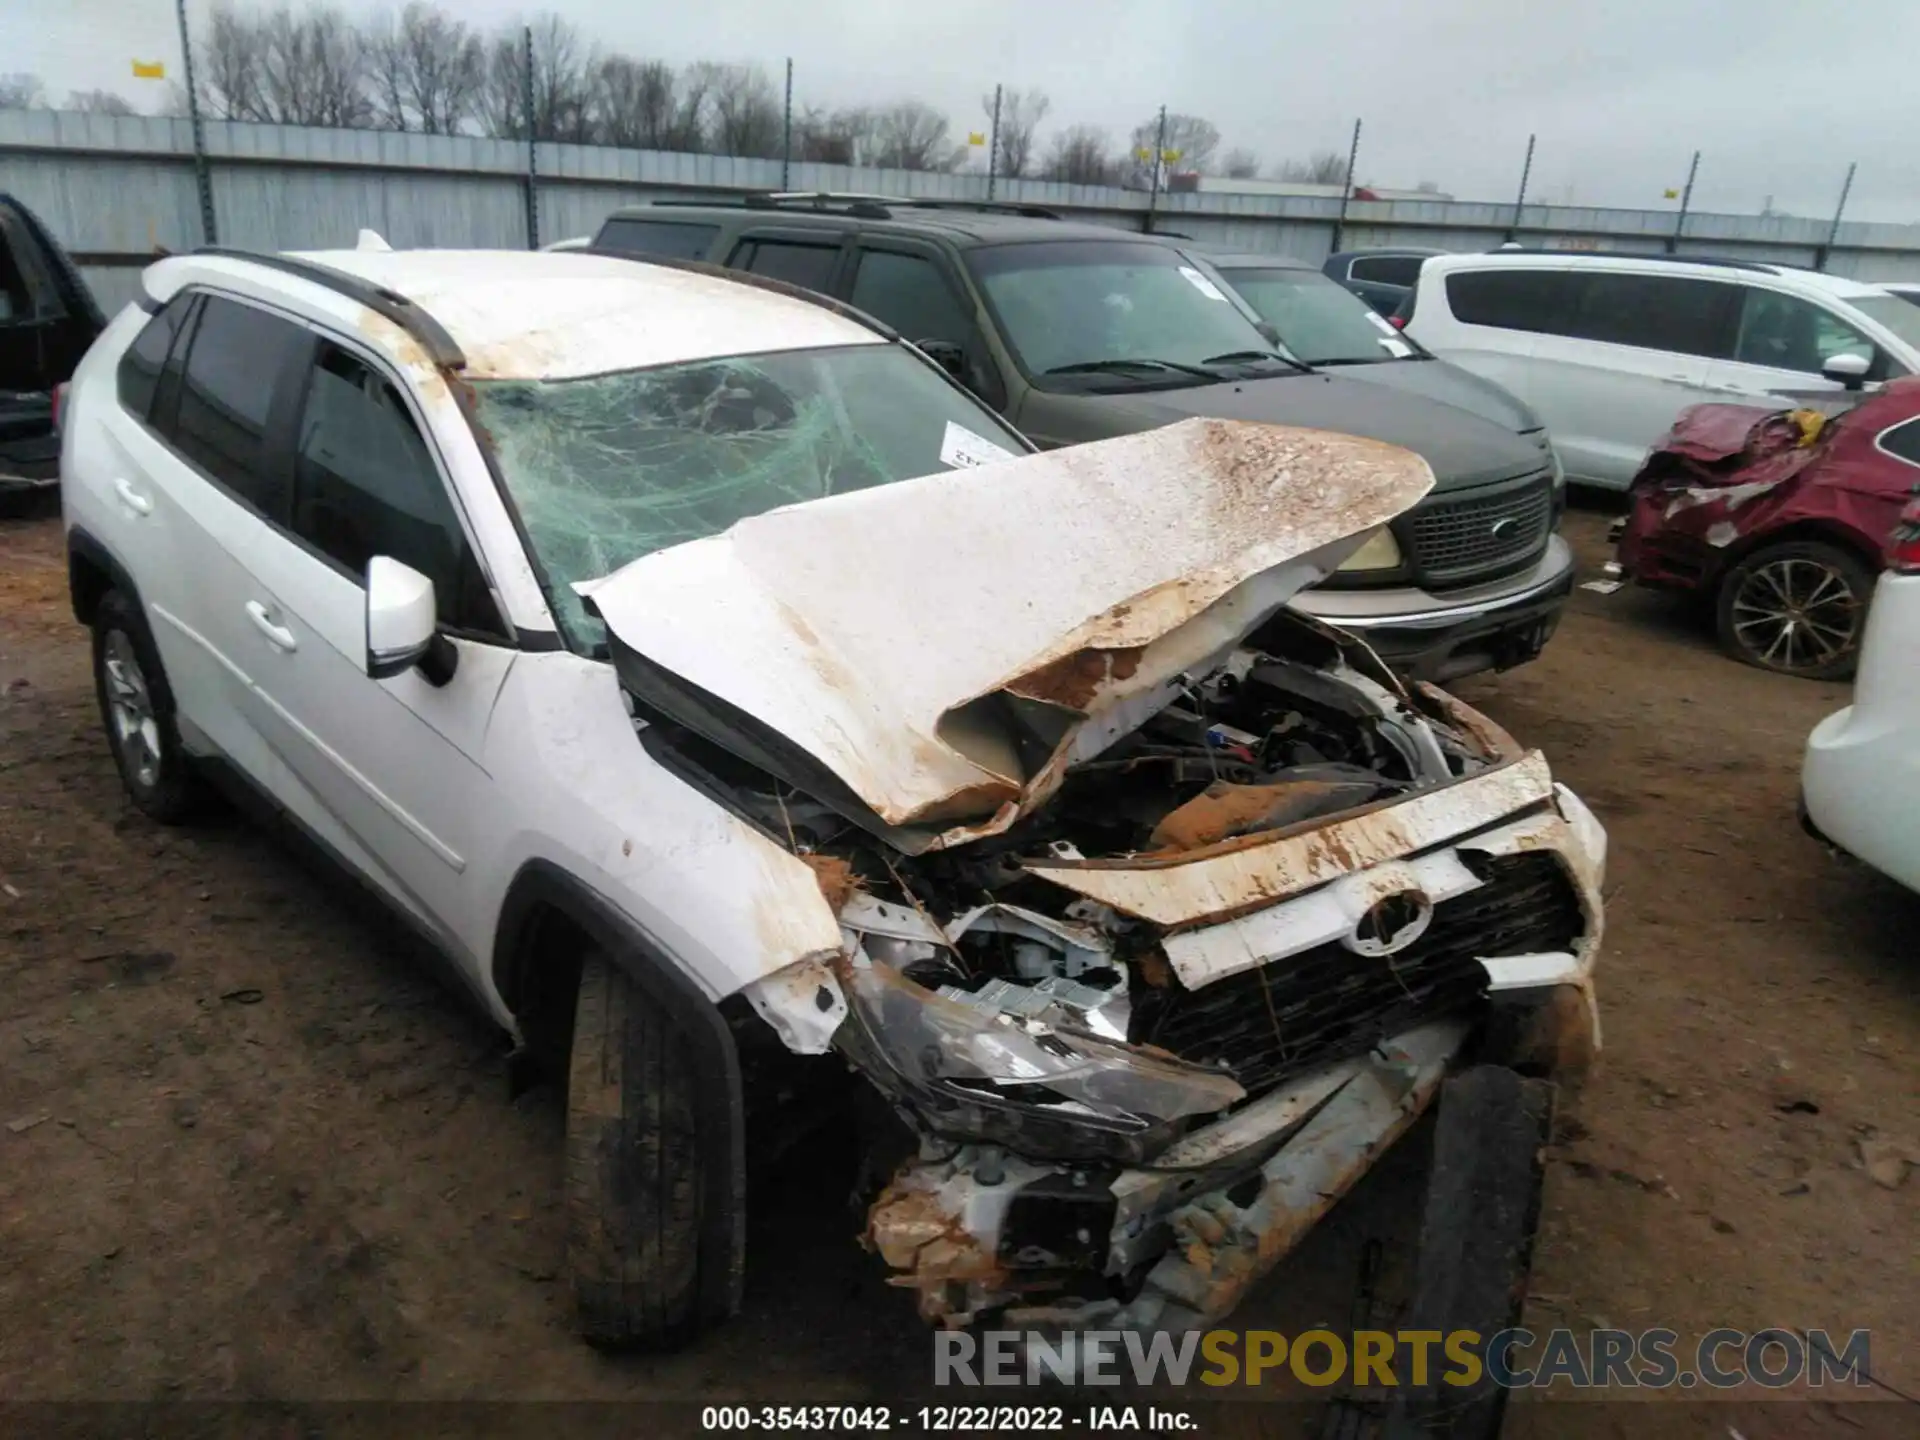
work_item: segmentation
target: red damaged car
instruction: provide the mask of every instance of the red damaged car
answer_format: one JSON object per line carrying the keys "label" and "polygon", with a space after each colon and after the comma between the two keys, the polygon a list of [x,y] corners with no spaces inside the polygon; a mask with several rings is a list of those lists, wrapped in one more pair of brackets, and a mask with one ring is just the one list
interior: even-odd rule
{"label": "red damaged car", "polygon": [[1652,452],[1630,486],[1630,514],[1615,526],[1617,562],[1608,572],[1644,585],[1691,592],[1712,599],[1721,643],[1737,658],[1766,669],[1816,679],[1844,679],[1853,672],[1872,590],[1894,527],[1920,479],[1920,376],[1894,380],[1840,414],[1710,403],[1688,408]]}

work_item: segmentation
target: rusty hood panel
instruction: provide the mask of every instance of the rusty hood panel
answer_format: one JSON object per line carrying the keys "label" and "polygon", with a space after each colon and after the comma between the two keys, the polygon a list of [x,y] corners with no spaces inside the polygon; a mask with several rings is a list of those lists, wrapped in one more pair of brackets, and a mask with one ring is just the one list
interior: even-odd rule
{"label": "rusty hood panel", "polygon": [[1069,762],[1107,746],[1164,703],[1177,676],[1231,647],[1299,590],[1330,574],[1377,526],[1415,504],[1434,483],[1429,466],[1411,451],[1328,432],[1198,418],[1152,432],[930,476],[766,512],[715,536],[653,553],[582,589],[609,628],[618,660],[622,651],[799,751],[889,825],[930,827],[930,846],[1005,827],[1052,791]]}

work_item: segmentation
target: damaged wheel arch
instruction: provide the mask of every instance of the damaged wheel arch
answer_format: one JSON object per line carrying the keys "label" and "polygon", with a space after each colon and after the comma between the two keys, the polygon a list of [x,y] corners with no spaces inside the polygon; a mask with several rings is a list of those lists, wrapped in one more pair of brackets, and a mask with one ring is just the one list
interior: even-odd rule
{"label": "damaged wheel arch", "polygon": [[723,1012],[700,991],[668,950],[603,895],[555,863],[538,859],[523,864],[508,889],[497,925],[492,972],[497,990],[518,1019],[539,1025],[549,1005],[573,1005],[564,963],[554,968],[554,955],[540,944],[543,928],[557,919],[572,927],[621,972],[675,1026],[691,1062],[700,1200],[696,1320],[706,1325],[723,1321],[738,1311],[744,1281],[746,1184],[744,1091],[736,1044]]}

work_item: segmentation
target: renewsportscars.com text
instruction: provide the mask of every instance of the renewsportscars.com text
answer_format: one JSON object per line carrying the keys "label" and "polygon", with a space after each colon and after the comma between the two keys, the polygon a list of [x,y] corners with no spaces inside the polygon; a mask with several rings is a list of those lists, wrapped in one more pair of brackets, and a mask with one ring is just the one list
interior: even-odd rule
{"label": "renewsportscars.com text", "polygon": [[1053,1381],[1077,1385],[1156,1384],[1253,1387],[1285,1375],[1309,1386],[1475,1386],[1485,1378],[1504,1388],[1728,1389],[1747,1382],[1774,1389],[1797,1383],[1871,1385],[1870,1332],[1857,1329],[1834,1341],[1825,1330],[1711,1330],[1688,1346],[1674,1330],[1556,1329],[1541,1333],[1515,1327],[1484,1337],[1476,1331],[1307,1331],[1294,1335],[1262,1330],[1140,1334],[1130,1331],[935,1333],[933,1382],[938,1386],[1009,1386]]}

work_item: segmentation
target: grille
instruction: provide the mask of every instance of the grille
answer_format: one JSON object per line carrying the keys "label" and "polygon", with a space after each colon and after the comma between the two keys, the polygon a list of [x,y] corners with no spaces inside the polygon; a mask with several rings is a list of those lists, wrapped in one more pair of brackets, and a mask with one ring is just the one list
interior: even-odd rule
{"label": "grille", "polygon": [[1441,498],[1415,510],[1408,518],[1407,529],[1414,565],[1431,582],[1460,581],[1515,568],[1537,554],[1546,544],[1551,523],[1552,490],[1550,477],[1543,475],[1521,486],[1493,494],[1450,500]]}
{"label": "grille", "polygon": [[1135,1005],[1132,1041],[1156,1044],[1191,1062],[1224,1063],[1252,1096],[1293,1076],[1360,1053],[1410,1026],[1475,1011],[1485,1000],[1487,976],[1477,957],[1567,950],[1582,933],[1584,924],[1576,892],[1556,857],[1532,853],[1510,857],[1461,857],[1486,883],[1440,906],[1422,939],[1395,956],[1361,957],[1335,941],[1192,991],[1176,986],[1141,998]]}

